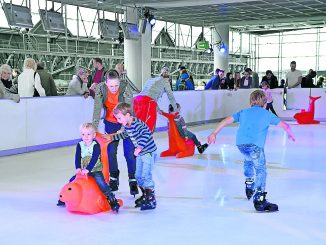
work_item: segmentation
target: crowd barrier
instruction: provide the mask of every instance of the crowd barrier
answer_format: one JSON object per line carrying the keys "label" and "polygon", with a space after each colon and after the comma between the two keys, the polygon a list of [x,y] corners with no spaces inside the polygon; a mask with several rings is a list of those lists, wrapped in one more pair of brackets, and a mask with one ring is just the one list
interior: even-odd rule
{"label": "crowd barrier", "polygon": [[[93,110],[93,99],[73,96],[60,96],[54,97],[22,98],[19,104],[10,100],[4,99],[0,99],[0,110],[2,114],[0,122],[0,127],[2,130],[2,139],[0,142],[0,156],[9,155],[75,144],[79,138],[79,125],[84,122],[91,122]],[[249,95],[254,89],[242,89],[235,91],[219,90],[197,91],[185,91],[173,92],[177,101],[181,106],[181,113],[184,117],[186,122],[193,125],[217,121],[225,117],[249,106]],[[287,95],[287,106],[289,110],[283,110],[283,89],[273,89],[273,95],[274,101],[273,105],[275,110],[282,119],[293,119],[293,115],[301,109],[307,109],[309,105],[309,95],[314,96],[323,96],[316,102],[315,119],[322,121],[326,121],[326,89],[289,89]],[[165,117],[158,115],[156,130],[162,130],[166,129],[167,121]],[[167,111],[169,102],[165,94],[158,102],[159,106],[162,110]]]}

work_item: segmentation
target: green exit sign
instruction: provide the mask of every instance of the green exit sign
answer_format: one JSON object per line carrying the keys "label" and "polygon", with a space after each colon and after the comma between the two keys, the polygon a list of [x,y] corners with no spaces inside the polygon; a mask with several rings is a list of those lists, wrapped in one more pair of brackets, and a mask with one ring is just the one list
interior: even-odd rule
{"label": "green exit sign", "polygon": [[207,41],[199,41],[197,44],[197,49],[204,49],[205,50],[209,48],[209,42]]}

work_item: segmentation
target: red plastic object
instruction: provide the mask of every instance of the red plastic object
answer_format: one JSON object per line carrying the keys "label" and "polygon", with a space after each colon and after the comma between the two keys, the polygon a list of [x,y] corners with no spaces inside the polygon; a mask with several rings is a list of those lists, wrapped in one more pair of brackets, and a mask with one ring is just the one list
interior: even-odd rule
{"label": "red plastic object", "polygon": [[[60,193],[60,200],[64,202],[67,210],[71,212],[74,212],[88,214],[94,214],[111,210],[109,204],[104,195],[100,190],[95,181],[93,177],[77,174],[75,180],[70,183],[66,184],[62,189]],[[122,200],[118,200],[121,207],[123,204]]]}
{"label": "red plastic object", "polygon": [[134,98],[133,103],[133,107],[136,117],[146,123],[146,124],[149,128],[151,132],[153,132],[156,124],[157,114],[156,107],[157,109],[157,103],[151,97],[147,96],[141,96],[139,95]]}
{"label": "red plastic object", "polygon": [[310,101],[310,105],[308,109],[308,111],[306,111],[303,109],[302,108],[301,112],[295,114],[294,117],[299,124],[319,124],[320,122],[321,121],[314,120],[315,105],[315,101],[322,97],[321,96],[315,97],[309,96]]}
{"label": "red plastic object", "polygon": [[169,121],[168,135],[169,141],[169,149],[165,151],[160,154],[161,157],[174,156],[178,157],[176,158],[181,158],[190,156],[194,156],[195,146],[192,140],[186,140],[180,136],[174,120],[174,114],[170,114],[163,112],[162,111],[162,115],[166,117]]}
{"label": "red plastic object", "polygon": [[101,160],[103,165],[103,169],[102,172],[104,176],[106,182],[108,183],[109,181],[109,165],[107,151],[107,147],[110,142],[111,144],[111,141],[104,138],[101,133],[97,132],[96,133],[96,140],[99,142],[101,150]]}

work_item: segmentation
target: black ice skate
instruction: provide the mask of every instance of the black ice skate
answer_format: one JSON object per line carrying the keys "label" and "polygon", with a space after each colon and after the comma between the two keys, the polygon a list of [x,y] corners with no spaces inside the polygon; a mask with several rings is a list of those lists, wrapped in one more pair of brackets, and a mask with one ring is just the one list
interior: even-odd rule
{"label": "black ice skate", "polygon": [[113,212],[118,213],[120,206],[120,205],[116,198],[115,197],[115,196],[112,192],[107,198],[108,201],[111,208]]}
{"label": "black ice skate", "polygon": [[140,209],[141,211],[155,209],[156,207],[156,202],[154,189],[145,189],[145,199],[143,203],[141,205]]}
{"label": "black ice skate", "polygon": [[207,149],[208,145],[206,142],[205,144],[197,146],[198,152],[201,154]]}
{"label": "black ice skate", "polygon": [[137,182],[135,178],[134,174],[129,174],[129,183],[130,191],[130,195],[133,195],[135,198],[135,195],[139,193],[137,185]]}
{"label": "black ice skate", "polygon": [[138,187],[141,189],[142,193],[142,195],[138,198],[135,200],[135,208],[141,207],[141,206],[145,201],[145,189],[142,187]]}
{"label": "black ice skate", "polygon": [[256,211],[263,212],[273,212],[278,211],[278,205],[271,203],[266,200],[266,196],[267,192],[257,191],[254,195],[253,200],[254,206],[256,210]]}
{"label": "black ice skate", "polygon": [[250,200],[254,193],[254,187],[255,185],[253,180],[249,180],[249,179],[245,181],[245,185],[246,185],[245,189],[246,195],[248,200]]}
{"label": "black ice skate", "polygon": [[117,191],[119,188],[119,169],[118,171],[110,173],[110,179],[109,183],[110,181],[109,185],[112,191]]}
{"label": "black ice skate", "polygon": [[60,200],[59,199],[56,205],[61,207],[65,207],[65,202],[63,202]]}

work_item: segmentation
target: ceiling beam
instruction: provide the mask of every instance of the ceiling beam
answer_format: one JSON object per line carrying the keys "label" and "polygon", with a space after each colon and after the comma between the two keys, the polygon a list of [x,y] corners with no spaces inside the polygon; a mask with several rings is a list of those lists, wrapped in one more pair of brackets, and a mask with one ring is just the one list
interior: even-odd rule
{"label": "ceiling beam", "polygon": [[189,7],[204,6],[211,5],[224,4],[237,3],[254,2],[258,0],[199,0],[201,1],[195,0],[182,0],[180,1],[172,1],[166,2],[162,1],[147,3],[149,2],[139,2],[135,1],[135,5],[138,6],[144,6],[156,8],[158,9],[163,8],[176,8]]}
{"label": "ceiling beam", "polygon": [[233,21],[220,21],[219,23],[227,24],[232,25],[237,25],[241,26],[248,25],[267,24],[276,24],[285,23],[302,22],[309,23],[309,21],[322,21],[326,22],[326,15],[323,16],[319,15],[321,16],[303,17],[297,17],[285,18],[271,19],[257,20],[253,20]]}

